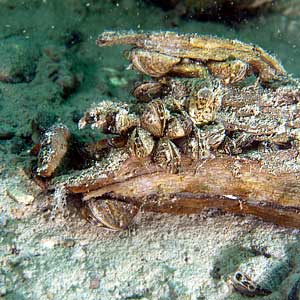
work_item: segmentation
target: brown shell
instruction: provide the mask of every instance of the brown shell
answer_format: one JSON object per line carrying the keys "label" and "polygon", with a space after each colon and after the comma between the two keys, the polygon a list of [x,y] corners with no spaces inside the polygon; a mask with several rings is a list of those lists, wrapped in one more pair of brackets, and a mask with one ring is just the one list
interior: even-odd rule
{"label": "brown shell", "polygon": [[207,67],[203,64],[199,62],[192,61],[188,59],[184,59],[179,63],[173,66],[172,70],[170,71],[170,75],[175,76],[187,77],[196,78],[207,78],[209,77],[209,73]]}
{"label": "brown shell", "polygon": [[186,104],[186,108],[190,117],[194,120],[195,124],[200,125],[204,125],[213,122],[216,118],[217,112],[221,104],[219,97],[210,89],[205,87],[199,90],[196,96],[192,96],[188,98]]}
{"label": "brown shell", "polygon": [[55,171],[59,166],[66,153],[67,153],[69,140],[71,135],[69,129],[65,125],[61,124],[56,124],[52,126],[45,132],[40,144],[40,148],[38,156],[38,160],[37,175],[43,177],[50,177]]}
{"label": "brown shell", "polygon": [[125,111],[121,111],[115,115],[114,122],[108,128],[107,132],[110,133],[116,134],[123,135],[127,134],[130,129],[139,125],[139,119],[133,114],[129,114],[129,113]]}
{"label": "brown shell", "polygon": [[133,66],[133,68],[143,73],[152,77],[161,77],[167,74],[171,70],[173,66],[180,62],[181,59],[171,56],[165,54],[161,54],[156,52],[147,51],[139,49],[133,49],[130,54],[130,58]]}
{"label": "brown shell", "polygon": [[171,173],[178,173],[180,167],[181,161],[180,153],[179,152],[175,144],[168,139],[167,138],[163,138],[159,140],[159,141],[153,157],[154,162],[156,163],[164,169]]}
{"label": "brown shell", "polygon": [[133,130],[133,131],[130,136],[128,143],[128,145],[132,154],[137,157],[141,158],[150,155],[154,147],[155,142],[154,141],[150,133],[142,128],[138,127]]}
{"label": "brown shell", "polygon": [[223,84],[226,84],[224,85],[235,83],[243,80],[248,76],[252,73],[251,72],[249,64],[243,61],[239,60],[231,60],[233,61],[221,62],[211,62],[207,63],[207,66],[212,75],[217,77],[221,79]]}
{"label": "brown shell", "polygon": [[141,127],[148,131],[153,135],[156,137],[160,137],[163,136],[166,125],[166,123],[168,116],[168,112],[164,104],[161,100],[155,100],[149,103],[148,103],[142,115],[140,120],[141,124]]}
{"label": "brown shell", "polygon": [[182,151],[183,153],[188,155],[194,160],[198,160],[208,158],[210,155],[210,148],[207,141],[204,136],[203,138],[200,131],[196,126],[193,130],[191,135],[187,138],[185,140],[181,146]]}
{"label": "brown shell", "polygon": [[191,133],[193,127],[193,123],[190,117],[189,116],[181,115],[173,115],[168,121],[165,133],[165,136],[169,138],[170,139],[176,139],[181,138],[187,136]]}
{"label": "brown shell", "polygon": [[133,96],[139,100],[137,101],[144,102],[149,102],[152,100],[161,96],[163,89],[163,85],[159,82],[152,81],[150,82],[144,82],[136,86],[133,91]]}
{"label": "brown shell", "polygon": [[106,228],[111,230],[118,231],[127,229],[130,224],[132,223],[133,219],[139,211],[138,207],[130,203],[123,202],[115,200],[107,199],[92,198],[86,203],[88,211],[89,216],[93,221]]}

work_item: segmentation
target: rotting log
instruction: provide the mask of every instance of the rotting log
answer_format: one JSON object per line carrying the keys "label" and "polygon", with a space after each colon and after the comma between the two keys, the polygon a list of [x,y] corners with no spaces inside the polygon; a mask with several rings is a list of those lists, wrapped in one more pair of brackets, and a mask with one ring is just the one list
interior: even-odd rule
{"label": "rotting log", "polygon": [[[88,179],[83,177],[65,185],[69,192],[83,194],[83,201],[88,201],[93,198],[106,198],[133,203],[141,207],[144,211],[163,212],[175,214],[186,214],[199,213],[202,209],[213,208],[218,208],[228,212],[255,215],[266,221],[289,227],[300,227],[300,170],[288,171],[284,169],[266,166],[260,161],[247,158],[236,157],[227,155],[219,155],[211,159],[196,163],[187,157],[183,157],[180,172],[176,174],[168,173],[153,163],[150,158],[142,159],[130,158],[122,163],[118,169],[113,172],[109,171],[103,172],[101,176],[92,176]],[[295,153],[290,150],[282,150],[283,156],[292,158]],[[282,154],[277,152],[276,157]]]}

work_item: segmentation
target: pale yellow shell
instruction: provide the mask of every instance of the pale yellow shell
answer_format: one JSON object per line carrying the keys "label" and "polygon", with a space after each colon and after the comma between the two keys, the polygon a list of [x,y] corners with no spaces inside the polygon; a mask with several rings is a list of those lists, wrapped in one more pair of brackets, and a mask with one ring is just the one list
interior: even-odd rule
{"label": "pale yellow shell", "polygon": [[154,52],[137,49],[133,49],[130,54],[130,57],[133,67],[137,70],[143,73],[152,77],[161,77],[167,74],[171,70],[173,66],[177,64],[182,59],[171,56]]}
{"label": "pale yellow shell", "polygon": [[208,78],[209,74],[207,67],[204,64],[187,59],[183,59],[181,62],[173,66],[172,70],[170,71],[170,75],[184,77],[193,77],[204,78]]}
{"label": "pale yellow shell", "polygon": [[130,129],[139,125],[139,119],[133,114],[129,114],[127,111],[123,110],[122,110],[115,115],[115,118],[113,122],[109,127],[109,133],[117,134],[121,135],[125,135]]}
{"label": "pale yellow shell", "polygon": [[212,75],[217,77],[221,79],[224,85],[225,84],[226,85],[238,82],[244,80],[247,76],[251,74],[251,72],[249,64],[243,61],[239,60],[231,60],[233,61],[219,62],[213,62],[207,63],[207,66]]}

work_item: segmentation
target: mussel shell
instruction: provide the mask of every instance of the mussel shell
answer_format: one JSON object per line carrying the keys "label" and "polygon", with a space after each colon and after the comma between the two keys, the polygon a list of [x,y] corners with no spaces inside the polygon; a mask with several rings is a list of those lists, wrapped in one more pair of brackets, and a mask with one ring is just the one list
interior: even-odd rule
{"label": "mussel shell", "polygon": [[207,125],[203,126],[200,130],[200,135],[207,140],[207,144],[209,145],[210,149],[217,149],[224,140],[225,136],[226,136],[225,131],[224,125],[222,123],[218,123],[218,124]]}
{"label": "mussel shell", "polygon": [[165,106],[161,100],[155,100],[149,103],[148,103],[142,115],[140,120],[141,122],[141,127],[149,132],[156,137],[160,137],[163,136],[166,125],[166,122],[168,118],[168,112]]}
{"label": "mussel shell", "polygon": [[188,155],[189,156],[194,160],[198,160],[208,158],[210,155],[210,148],[208,142],[206,138],[202,136],[200,130],[196,127],[195,127],[192,132],[190,136],[185,139],[181,146],[181,149],[183,153]]}
{"label": "mussel shell", "polygon": [[189,116],[181,115],[174,115],[168,120],[167,125],[165,132],[165,136],[169,138],[170,139],[176,139],[181,138],[187,136],[191,133],[193,127],[193,123]]}
{"label": "mussel shell", "polygon": [[133,49],[130,54],[130,57],[133,67],[137,70],[143,73],[152,77],[161,77],[167,74],[172,68],[176,64],[180,62],[181,58],[171,56],[163,54],[157,52],[147,51],[139,49]]}
{"label": "mussel shell", "polygon": [[114,102],[109,100],[105,100],[97,104],[93,104],[91,108],[86,111],[83,117],[79,120],[78,125],[79,129],[82,129],[88,125],[90,125],[93,130],[97,128],[105,130],[114,123],[115,115],[119,112],[128,112],[128,108],[127,104]]}
{"label": "mussel shell", "polygon": [[203,88],[198,91],[197,96],[193,96],[187,99],[186,105],[186,109],[190,117],[194,120],[195,124],[199,125],[203,125],[208,124],[212,122],[216,119],[217,112],[221,104],[219,98],[215,95],[214,95],[213,91],[208,88]]}
{"label": "mussel shell", "polygon": [[140,158],[146,157],[146,156],[150,155],[154,147],[155,142],[150,133],[142,128],[138,127],[137,127],[132,132],[128,141],[128,145],[132,154],[137,157]]}
{"label": "mussel shell", "polygon": [[183,59],[180,63],[176,64],[171,70],[169,75],[173,76],[177,76],[194,78],[198,77],[199,78],[208,78],[209,74],[207,67],[203,64],[199,62],[192,61],[188,59]]}
{"label": "mussel shell", "polygon": [[51,177],[60,165],[68,150],[69,146],[69,142],[71,134],[68,128],[64,124],[59,123],[52,126],[47,130],[45,132],[41,140],[38,157],[37,175],[43,177]]}
{"label": "mussel shell", "polygon": [[221,79],[223,84],[228,85],[226,84],[231,84],[244,80],[247,76],[251,74],[251,72],[249,64],[243,61],[239,60],[231,60],[233,61],[223,62],[208,62],[207,66],[212,75]]}
{"label": "mussel shell", "polygon": [[139,125],[139,120],[134,114],[130,114],[124,111],[120,111],[120,112],[116,114],[115,119],[115,123],[110,126],[111,129],[110,132],[111,133],[122,135],[124,135],[128,133],[128,131],[134,127]]}
{"label": "mussel shell", "polygon": [[181,157],[179,151],[176,146],[173,142],[166,138],[161,138],[158,143],[154,153],[153,160],[156,163],[161,167],[171,173],[178,173],[181,163]]}
{"label": "mussel shell", "polygon": [[86,203],[89,215],[92,219],[94,221],[99,225],[111,230],[118,231],[127,229],[132,222],[134,217],[135,217],[139,210],[139,208],[133,204],[119,201],[110,199],[106,199],[92,198],[87,201]]}
{"label": "mussel shell", "polygon": [[134,97],[138,99],[139,102],[149,102],[156,98],[158,98],[161,96],[163,89],[163,85],[159,82],[151,81],[149,82],[144,82],[140,84],[135,87],[132,93]]}
{"label": "mussel shell", "polygon": [[230,282],[233,286],[236,291],[243,295],[250,296],[252,297],[258,295],[263,296],[268,295],[272,293],[270,290],[263,288],[258,284],[255,282],[248,276],[239,271],[238,271],[231,277],[230,278]]}

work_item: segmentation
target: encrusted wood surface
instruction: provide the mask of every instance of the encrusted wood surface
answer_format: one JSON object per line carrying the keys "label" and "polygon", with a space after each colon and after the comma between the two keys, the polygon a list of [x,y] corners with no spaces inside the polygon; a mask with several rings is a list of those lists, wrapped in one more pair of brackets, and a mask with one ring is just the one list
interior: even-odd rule
{"label": "encrusted wood surface", "polygon": [[168,173],[152,163],[150,159],[137,159],[131,158],[121,164],[118,170],[114,172],[103,172],[107,175],[100,178],[78,180],[72,184],[68,184],[67,189],[73,193],[83,193],[84,202],[96,197],[113,199],[138,204],[145,211],[165,212],[177,214],[184,214],[197,213],[206,208],[219,208],[225,211],[244,214],[252,214],[274,223],[286,226],[300,227],[300,194],[299,171],[292,172],[271,170],[263,166],[261,162],[244,158],[238,158],[224,155],[195,164],[187,156],[182,159],[181,171],[177,174]]}

